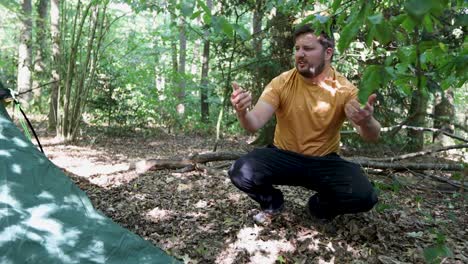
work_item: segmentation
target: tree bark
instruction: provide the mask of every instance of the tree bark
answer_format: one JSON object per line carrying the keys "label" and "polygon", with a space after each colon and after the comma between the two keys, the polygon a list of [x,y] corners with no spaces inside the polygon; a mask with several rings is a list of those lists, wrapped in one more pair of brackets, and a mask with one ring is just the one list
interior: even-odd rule
{"label": "tree bark", "polygon": [[252,94],[254,101],[257,101],[262,92],[264,87],[264,83],[263,72],[265,72],[266,68],[263,63],[261,63],[263,55],[263,46],[262,39],[260,35],[262,29],[263,15],[265,10],[264,4],[264,0],[257,0],[255,3],[255,8],[252,19],[252,29],[253,33],[252,42],[253,50],[257,65],[256,69],[253,74],[254,78],[254,85],[253,89]]}
{"label": "tree bark", "polygon": [[32,76],[31,72],[32,66],[32,19],[31,17],[32,13],[32,7],[31,0],[23,0],[21,5],[22,7],[20,32],[18,52],[18,63],[17,82],[18,92],[22,94],[21,102],[29,103],[32,98],[31,85],[32,87]]}
{"label": "tree bark", "polygon": [[438,97],[435,97],[435,101],[433,114],[435,118],[433,127],[440,130],[440,131],[433,133],[433,143],[436,142],[444,146],[448,145],[453,144],[453,140],[447,137],[444,132],[452,134],[455,128],[453,122],[456,116],[455,115],[454,96],[453,91],[449,89],[450,90],[442,91]]}
{"label": "tree bark", "polygon": [[[209,85],[208,79],[210,52],[210,41],[209,39],[210,35],[209,30],[207,27],[204,31],[203,51],[202,58],[202,70],[201,74],[200,93],[201,117],[202,122],[207,123],[209,118],[209,104],[207,100],[209,93]],[[207,0],[206,3],[207,7],[211,10],[212,6],[212,0]]]}
{"label": "tree bark", "polygon": [[78,72],[76,59],[78,56],[78,49],[80,48],[82,33],[83,35],[83,29],[93,3],[94,2],[89,2],[82,12],[81,4],[80,0],[75,10],[76,14],[74,18],[72,33],[71,48],[65,79],[65,90],[63,96],[63,105],[59,108],[64,110],[58,114],[60,120],[63,114],[63,119],[58,124],[59,131],[56,135],[61,139],[67,141],[72,140],[72,125],[71,127],[73,112],[73,103],[72,92],[74,88],[74,81],[76,81]]}
{"label": "tree bark", "polygon": [[37,3],[37,10],[38,16],[37,16],[35,28],[36,28],[35,53],[35,57],[33,62],[34,76],[32,83],[32,87],[33,97],[36,105],[40,108],[42,104],[41,101],[42,99],[40,85],[43,81],[47,80],[46,65],[45,59],[46,57],[47,51],[46,39],[47,31],[46,22],[48,14],[48,10],[49,0],[40,0]]}
{"label": "tree bark", "polygon": [[[416,46],[416,64],[415,66],[417,82],[417,86],[415,91],[413,91],[410,108],[408,114],[413,117],[408,124],[411,126],[421,127],[425,127],[426,112],[428,101],[428,97],[426,89],[423,86],[423,75],[420,58],[421,53],[419,43],[420,38],[419,35],[419,29],[416,30],[414,37],[414,42]],[[418,151],[423,149],[424,145],[424,134],[422,131],[412,130],[408,130],[408,136],[410,140],[410,144],[408,146],[408,150],[413,151]]]}
{"label": "tree bark", "polygon": [[[195,154],[185,158],[181,158],[177,157],[168,159],[155,159],[143,160],[130,165],[129,168],[134,169],[139,173],[143,173],[150,170],[173,169],[178,169],[190,167],[195,168],[197,164],[218,161],[235,160],[246,154],[242,152],[209,152],[207,153]],[[459,171],[463,171],[464,166],[460,164],[421,163],[413,163],[409,162],[393,163],[394,160],[401,160],[401,159],[414,157],[420,154],[408,153],[405,157],[387,158],[382,160],[359,157],[343,157],[344,159],[358,164],[363,167],[368,167],[378,169],[405,170],[436,170]],[[463,146],[454,148],[465,148],[468,146],[464,145]],[[426,154],[433,153],[434,151],[423,153]],[[442,150],[446,150],[449,148],[445,148]]]}
{"label": "tree bark", "polygon": [[[290,56],[286,56],[291,52],[294,45],[292,34],[293,29],[293,25],[292,23],[293,19],[292,15],[277,11],[276,15],[269,21],[270,33],[272,38],[271,49],[271,57],[274,63],[263,72],[263,78],[270,80],[272,79],[281,73],[292,68],[293,64]],[[252,144],[262,146],[267,145],[272,143],[274,138],[274,132],[276,124],[276,120],[273,118],[261,129],[257,137]]]}
{"label": "tree bark", "polygon": [[61,45],[60,41],[61,37],[60,30],[60,0],[51,0],[50,12],[51,26],[50,28],[52,40],[52,55],[51,62],[52,60],[51,71],[51,78],[50,95],[48,121],[48,128],[52,130],[57,129],[57,118],[58,96],[61,78],[60,73],[60,61],[61,53],[60,49]]}
{"label": "tree bark", "polygon": [[185,80],[186,68],[186,52],[187,54],[186,48],[187,44],[186,33],[186,28],[184,20],[180,17],[179,24],[179,66],[178,70],[179,76],[179,85],[177,91],[177,95],[180,104],[183,104],[185,99],[185,89],[186,84]]}

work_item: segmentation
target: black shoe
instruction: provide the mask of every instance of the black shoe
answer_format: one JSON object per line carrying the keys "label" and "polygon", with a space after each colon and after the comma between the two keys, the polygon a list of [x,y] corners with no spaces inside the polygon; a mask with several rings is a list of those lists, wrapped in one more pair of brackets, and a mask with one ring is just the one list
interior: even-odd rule
{"label": "black shoe", "polygon": [[308,215],[309,215],[313,222],[320,224],[326,224],[332,222],[335,217],[333,216],[328,216],[326,217],[322,215],[319,215],[312,211],[311,210],[309,206],[306,207],[307,211]]}
{"label": "black shoe", "polygon": [[284,205],[283,204],[280,208],[276,209],[271,209],[261,210],[260,212],[253,216],[253,218],[254,222],[260,225],[264,226],[269,225],[272,221],[272,220],[278,216],[282,213],[284,209]]}

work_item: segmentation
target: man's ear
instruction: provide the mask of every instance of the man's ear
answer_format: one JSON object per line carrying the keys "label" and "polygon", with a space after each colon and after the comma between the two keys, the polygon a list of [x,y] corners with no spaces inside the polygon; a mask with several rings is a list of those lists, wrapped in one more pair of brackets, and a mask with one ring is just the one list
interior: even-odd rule
{"label": "man's ear", "polygon": [[334,52],[333,48],[329,47],[325,50],[325,59],[327,60],[331,60],[332,56],[333,56],[333,52]]}

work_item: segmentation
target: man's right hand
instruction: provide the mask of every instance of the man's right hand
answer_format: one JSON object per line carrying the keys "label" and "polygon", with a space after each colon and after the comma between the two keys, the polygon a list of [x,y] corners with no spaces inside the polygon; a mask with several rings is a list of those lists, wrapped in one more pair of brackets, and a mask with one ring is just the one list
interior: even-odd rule
{"label": "man's right hand", "polygon": [[247,111],[247,109],[251,106],[252,102],[252,97],[250,92],[245,91],[241,88],[239,86],[236,82],[233,82],[232,85],[233,88],[233,92],[230,99],[232,105],[236,111],[238,115],[244,115]]}

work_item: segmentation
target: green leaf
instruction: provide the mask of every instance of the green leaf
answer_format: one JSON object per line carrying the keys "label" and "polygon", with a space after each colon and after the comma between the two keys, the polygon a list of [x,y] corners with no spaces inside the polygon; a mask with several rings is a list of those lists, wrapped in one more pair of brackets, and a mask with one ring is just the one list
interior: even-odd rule
{"label": "green leaf", "polygon": [[277,259],[278,262],[281,263],[286,263],[286,262],[285,258],[281,255],[279,255]]}
{"label": "green leaf", "polygon": [[206,13],[203,15],[203,20],[205,25],[210,25],[212,20],[212,16],[210,14]]}
{"label": "green leaf", "polygon": [[432,21],[431,16],[430,14],[426,14],[424,17],[423,22],[424,27],[426,30],[426,31],[430,33],[434,31],[434,26]]}
{"label": "green leaf", "polygon": [[447,48],[445,44],[441,42],[438,43],[438,44],[440,48],[443,52],[447,52]]}
{"label": "green leaf", "polygon": [[357,34],[361,25],[358,21],[355,20],[348,24],[344,27],[342,33],[341,33],[338,45],[338,49],[341,53],[346,49]]}
{"label": "green leaf", "polygon": [[423,252],[425,260],[429,263],[439,263],[441,258],[454,256],[451,250],[444,244],[445,245],[438,245],[426,248],[425,248]]}
{"label": "green leaf", "polygon": [[0,1],[0,5],[3,6],[7,9],[15,13],[20,14],[21,12],[21,6],[16,2],[18,1],[9,0],[11,1],[2,1],[4,0]]}
{"label": "green leaf", "polygon": [[376,24],[376,33],[375,35],[377,39],[381,44],[385,45],[392,41],[393,37],[393,30],[391,24],[387,23]]}
{"label": "green leaf", "polygon": [[211,15],[211,11],[205,3],[205,2],[201,0],[197,0],[197,4],[202,8],[205,13],[206,14],[207,14]]}
{"label": "green leaf", "polygon": [[386,69],[385,70],[388,75],[391,79],[396,79],[397,77],[395,73],[395,71],[393,67],[388,66],[384,68]]}
{"label": "green leaf", "polygon": [[247,40],[250,36],[250,32],[241,25],[236,24],[234,25],[233,25],[235,30],[242,40]]}
{"label": "green leaf", "polygon": [[359,89],[358,96],[360,102],[363,103],[367,102],[369,96],[381,85],[382,75],[382,67],[378,65],[369,65],[364,71]]}
{"label": "green leaf", "polygon": [[335,13],[341,4],[342,0],[334,0],[332,6],[333,13]]}
{"label": "green leaf", "polygon": [[406,17],[403,21],[402,24],[401,24],[404,29],[408,32],[412,32],[416,26],[416,24],[410,17]]}
{"label": "green leaf", "polygon": [[374,15],[368,17],[368,19],[370,22],[370,23],[374,25],[382,23],[383,19],[383,17],[382,13],[378,13]]}
{"label": "green leaf", "polygon": [[225,17],[219,17],[219,22],[222,29],[225,34],[231,38],[234,36],[234,29],[233,25],[229,23]]}
{"label": "green leaf", "polygon": [[376,34],[376,27],[374,26],[372,26],[369,31],[366,37],[366,41],[365,42],[368,47],[371,47],[372,45],[372,43]]}
{"label": "green leaf", "polygon": [[407,13],[418,21],[420,21],[423,17],[425,15],[429,12],[433,5],[432,0],[409,0],[411,1],[407,1],[404,8]]}
{"label": "green leaf", "polygon": [[193,13],[191,17],[189,18],[193,20],[194,19],[200,16],[202,12],[203,11],[198,11],[194,13]]}
{"label": "green leaf", "polygon": [[413,85],[415,78],[413,77],[404,76],[400,75],[395,80],[395,86],[399,88],[399,90],[403,92],[405,95],[409,96],[412,94],[413,86]]}
{"label": "green leaf", "polygon": [[181,12],[184,17],[189,17],[193,14],[194,8],[194,3],[193,3],[190,1],[182,1],[179,6]]}
{"label": "green leaf", "polygon": [[[350,44],[356,36],[364,22],[368,12],[370,11],[370,5],[368,5],[363,1],[360,6],[361,10],[356,14],[352,16],[349,22],[343,29],[340,35],[340,37],[338,45],[338,50],[339,50],[341,54],[345,49],[349,47]],[[356,7],[358,7],[357,4]],[[354,10],[357,8],[353,9]]]}

